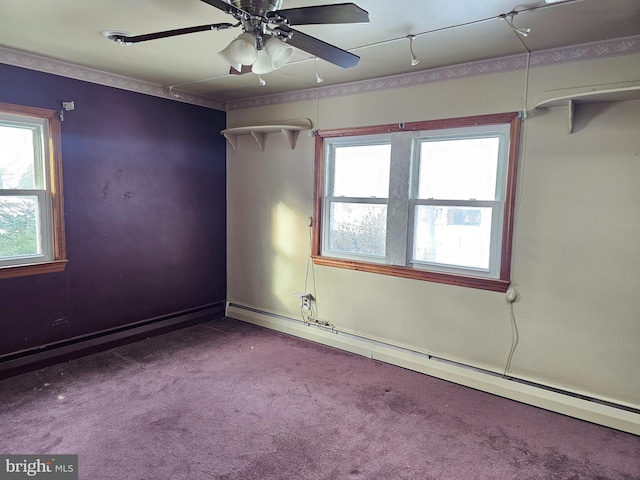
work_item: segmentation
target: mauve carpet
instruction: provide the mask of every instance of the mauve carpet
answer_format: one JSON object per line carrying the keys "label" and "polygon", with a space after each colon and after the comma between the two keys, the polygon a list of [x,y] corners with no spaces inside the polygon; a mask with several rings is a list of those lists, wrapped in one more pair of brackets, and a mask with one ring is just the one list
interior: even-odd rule
{"label": "mauve carpet", "polygon": [[511,479],[640,479],[640,437],[559,415],[410,371],[230,319],[204,323],[0,381],[0,454],[79,454],[79,479],[199,480],[204,479]]}

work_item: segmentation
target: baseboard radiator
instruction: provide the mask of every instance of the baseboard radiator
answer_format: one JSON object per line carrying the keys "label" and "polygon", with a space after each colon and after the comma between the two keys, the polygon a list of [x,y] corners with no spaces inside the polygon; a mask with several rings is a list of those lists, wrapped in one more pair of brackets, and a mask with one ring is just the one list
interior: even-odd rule
{"label": "baseboard radiator", "polygon": [[356,334],[304,323],[300,320],[233,303],[227,303],[226,316],[242,321],[292,335],[438,378],[558,413],[630,433],[640,436],[640,410],[631,407],[608,402],[552,387],[497,374],[489,371],[437,358],[429,355],[364,337]]}
{"label": "baseboard radiator", "polygon": [[86,355],[151,336],[203,322],[222,318],[225,313],[225,302],[219,302],[148,319],[130,324],[64,340],[0,356],[0,378],[5,378],[71,359]]}

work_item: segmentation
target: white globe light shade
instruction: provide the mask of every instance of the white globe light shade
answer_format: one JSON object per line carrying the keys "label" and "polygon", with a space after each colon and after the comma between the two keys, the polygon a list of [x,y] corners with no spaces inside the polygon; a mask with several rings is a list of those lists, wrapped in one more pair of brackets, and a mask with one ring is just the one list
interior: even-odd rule
{"label": "white globe light shade", "polygon": [[274,37],[271,37],[265,41],[265,49],[271,61],[272,67],[276,70],[284,66],[294,53],[294,48],[280,40]]}
{"label": "white globe light shade", "polygon": [[218,53],[234,68],[240,72],[241,69],[241,65],[252,65],[258,60],[258,51],[256,48],[256,41],[253,35],[247,33],[243,33],[234,40],[222,51]]}
{"label": "white globe light shade", "polygon": [[258,51],[258,58],[256,62],[252,66],[252,72],[258,75],[270,73],[274,70],[271,59],[265,48]]}
{"label": "white globe light shade", "polygon": [[231,54],[230,49],[230,45],[225,48],[225,49],[218,53],[231,67],[238,71],[240,71],[242,67],[242,65],[235,60]]}

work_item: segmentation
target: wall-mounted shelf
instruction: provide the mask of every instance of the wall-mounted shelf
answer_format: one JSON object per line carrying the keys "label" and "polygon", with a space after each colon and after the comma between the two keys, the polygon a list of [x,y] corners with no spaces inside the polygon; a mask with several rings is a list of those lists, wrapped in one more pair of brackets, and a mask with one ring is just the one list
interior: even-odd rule
{"label": "wall-mounted shelf", "polygon": [[233,127],[220,131],[230,143],[234,151],[237,151],[238,137],[244,135],[252,135],[258,144],[261,151],[265,151],[264,150],[268,133],[281,132],[289,142],[291,149],[295,149],[299,132],[303,130],[311,129],[313,123],[308,119],[297,119],[295,120],[289,120],[276,124],[266,124],[258,125]]}
{"label": "wall-mounted shelf", "polygon": [[640,81],[628,82],[604,85],[582,87],[571,89],[555,90],[546,92],[541,100],[536,103],[535,108],[543,108],[561,106],[567,106],[569,111],[569,133],[573,133],[573,127],[575,111],[575,104],[583,104],[605,102],[633,100],[640,99]]}

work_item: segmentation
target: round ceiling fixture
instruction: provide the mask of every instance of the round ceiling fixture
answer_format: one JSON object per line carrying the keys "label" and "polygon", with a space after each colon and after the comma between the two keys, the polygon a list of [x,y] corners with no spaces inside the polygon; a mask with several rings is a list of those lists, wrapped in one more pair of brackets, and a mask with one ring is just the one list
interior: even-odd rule
{"label": "round ceiling fixture", "polygon": [[126,37],[131,37],[134,35],[128,32],[111,30],[107,30],[100,33],[104,36],[104,37],[112,41],[121,46],[129,46],[135,43],[130,43],[126,41]]}

